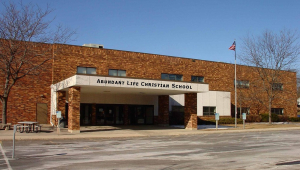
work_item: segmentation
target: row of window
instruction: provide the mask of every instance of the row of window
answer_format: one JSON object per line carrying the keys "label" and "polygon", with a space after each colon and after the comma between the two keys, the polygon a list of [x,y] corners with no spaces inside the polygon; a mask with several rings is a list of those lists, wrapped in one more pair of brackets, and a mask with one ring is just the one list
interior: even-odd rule
{"label": "row of window", "polygon": [[[238,88],[249,88],[249,83],[250,85],[249,81],[245,80],[238,80],[236,81],[237,87]],[[283,84],[281,83],[273,83],[272,86],[272,90],[283,90]],[[234,84],[235,86],[235,82],[234,80]]]}
{"label": "row of window", "polygon": [[[249,81],[245,80],[236,80],[236,84],[237,88],[249,88]],[[234,84],[235,86],[235,82],[234,80]]]}
{"label": "row of window", "polygon": [[[206,116],[214,116],[216,112],[216,107],[203,107],[203,115]],[[284,115],[284,109],[282,108],[271,108],[271,113],[274,114],[280,115]],[[250,114],[250,108],[248,107],[241,107],[243,108],[238,108],[237,110],[237,114],[239,115],[243,113]]]}
{"label": "row of window", "polygon": [[[168,80],[183,81],[183,77],[182,75],[174,74],[168,74],[162,73],[161,75],[161,79]],[[96,68],[92,67],[77,67],[77,73],[84,74],[96,74]],[[109,69],[109,75],[112,76],[117,76],[126,77],[126,70]],[[191,81],[194,82],[204,82],[204,77],[200,76],[191,76]]]}
{"label": "row of window", "polygon": [[[162,73],[161,75],[161,79],[166,80],[172,80],[179,81],[183,81],[183,76],[178,74],[170,74]],[[96,68],[92,67],[77,67],[77,73],[84,74],[96,74]],[[117,76],[126,77],[126,70],[109,69],[109,75],[112,76]],[[249,84],[250,84],[248,80],[236,80],[237,88],[249,88]],[[191,76],[191,81],[194,82],[204,82],[204,77],[202,76]],[[283,84],[281,83],[273,83],[272,87],[274,91],[275,90],[283,90]],[[234,80],[234,84],[235,86],[235,82]]]}
{"label": "row of window", "polygon": [[[96,74],[96,68],[92,67],[77,67],[77,73],[82,74]],[[109,75],[112,76],[119,76],[126,77],[126,70],[119,70],[113,69],[109,69]]]}

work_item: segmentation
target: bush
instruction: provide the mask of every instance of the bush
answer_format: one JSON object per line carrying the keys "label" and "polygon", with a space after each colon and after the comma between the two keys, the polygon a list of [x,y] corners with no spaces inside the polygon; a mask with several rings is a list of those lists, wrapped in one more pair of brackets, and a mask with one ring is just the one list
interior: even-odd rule
{"label": "bush", "polygon": [[[268,113],[266,114],[260,114],[261,118],[261,122],[269,122],[269,114]],[[274,122],[278,122],[279,120],[279,116],[278,115],[273,113],[272,115],[271,113],[271,121]]]}
{"label": "bush", "polygon": [[291,122],[300,122],[300,117],[290,117],[289,120]]}
{"label": "bush", "polygon": [[[235,124],[235,118],[219,118],[221,119],[217,122],[220,124]],[[241,119],[237,119],[237,124],[243,124],[243,120]]]}
{"label": "bush", "polygon": [[269,120],[269,114],[260,114],[261,120],[261,122],[268,122]]}
{"label": "bush", "polygon": [[260,122],[261,120],[261,116],[259,115],[247,115],[246,120],[246,122]]}
{"label": "bush", "polygon": [[279,120],[277,121],[281,122],[285,122],[289,121],[289,117],[285,115],[278,115]]}

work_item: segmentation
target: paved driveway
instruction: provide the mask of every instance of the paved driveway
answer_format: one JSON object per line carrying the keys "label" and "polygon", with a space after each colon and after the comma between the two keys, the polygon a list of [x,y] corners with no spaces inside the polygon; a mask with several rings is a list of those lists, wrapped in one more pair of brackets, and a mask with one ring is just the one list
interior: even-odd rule
{"label": "paved driveway", "polygon": [[[28,169],[33,170],[58,169],[150,169],[162,169],[166,170],[179,169],[235,169],[240,170],[249,169],[253,170],[264,169],[299,169],[300,165],[300,130],[287,130],[285,131],[251,132],[241,133],[200,134],[194,135],[166,136],[127,138],[103,139],[83,139],[24,141],[17,141],[16,154],[17,159],[13,160],[8,160],[13,170],[18,170]],[[3,148],[7,157],[11,157],[11,141],[3,141]],[[0,169],[8,168],[4,162],[0,165]]]}

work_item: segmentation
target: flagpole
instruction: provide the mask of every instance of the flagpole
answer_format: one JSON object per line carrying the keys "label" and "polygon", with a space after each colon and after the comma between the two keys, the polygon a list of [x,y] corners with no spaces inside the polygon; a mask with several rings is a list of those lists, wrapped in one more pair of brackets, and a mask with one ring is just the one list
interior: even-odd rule
{"label": "flagpole", "polygon": [[237,81],[236,66],[236,40],[235,42],[235,51],[234,49],[235,52],[235,128],[237,128],[237,89],[236,91],[237,86],[237,82],[236,81]]}

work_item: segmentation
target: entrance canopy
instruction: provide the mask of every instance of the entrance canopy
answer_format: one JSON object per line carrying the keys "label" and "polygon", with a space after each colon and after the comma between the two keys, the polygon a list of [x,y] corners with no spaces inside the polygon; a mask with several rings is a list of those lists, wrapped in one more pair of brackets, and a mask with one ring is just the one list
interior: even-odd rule
{"label": "entrance canopy", "polygon": [[209,91],[208,84],[202,83],[183,82],[164,80],[139,79],[135,78],[131,78],[123,77],[125,78],[117,77],[113,77],[86,75],[75,75],[71,77],[51,86],[54,91],[66,91],[70,87],[74,86],[81,87],[81,92],[86,93],[105,93],[109,92],[111,94],[132,94],[155,95],[171,95],[189,93],[196,93],[207,92]]}

